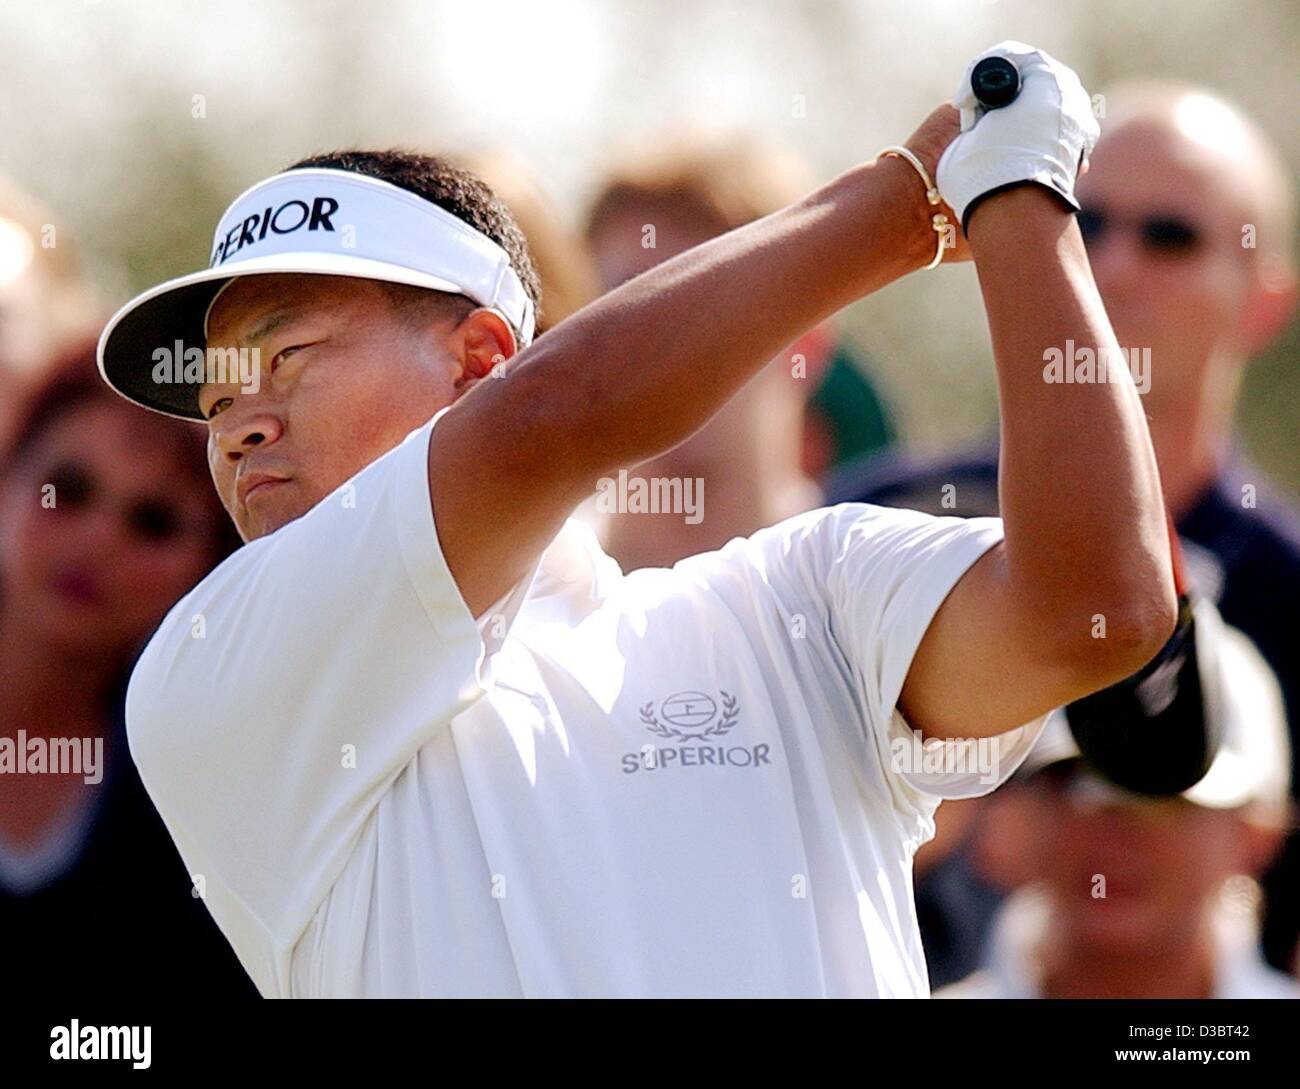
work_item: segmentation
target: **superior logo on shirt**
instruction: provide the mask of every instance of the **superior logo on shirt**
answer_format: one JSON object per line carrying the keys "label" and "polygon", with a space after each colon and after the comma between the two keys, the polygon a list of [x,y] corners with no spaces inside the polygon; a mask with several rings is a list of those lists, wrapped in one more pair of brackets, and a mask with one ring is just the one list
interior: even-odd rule
{"label": "superior logo on shirt", "polygon": [[[639,709],[640,720],[650,733],[667,742],[703,742],[710,738],[725,738],[740,721],[740,708],[735,695],[719,689],[717,699],[704,691],[689,690],[670,695],[657,706],[652,700]],[[678,767],[758,767],[770,764],[769,744],[729,746],[725,744],[673,745],[646,744],[639,752],[625,754],[621,760],[624,774]]]}

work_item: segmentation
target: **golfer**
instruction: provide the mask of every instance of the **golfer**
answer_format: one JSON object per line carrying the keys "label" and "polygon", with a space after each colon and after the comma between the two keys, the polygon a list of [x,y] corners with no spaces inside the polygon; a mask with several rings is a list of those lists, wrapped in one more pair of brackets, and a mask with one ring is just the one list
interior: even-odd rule
{"label": "golfer", "polygon": [[[1045,383],[1044,351],[1070,343],[1116,349],[1073,217],[1075,176],[1098,133],[1087,95],[1071,70],[1029,46],[1003,43],[1022,73],[1019,99],[986,113],[964,88],[910,139],[782,211],[700,246],[632,280],[530,343],[538,311],[537,280],[516,226],[481,182],[435,158],[396,152],[346,152],[303,161],[238,196],[217,226],[211,268],[150,290],[116,314],[100,339],[100,370],[115,390],[150,409],[205,422],[214,485],[247,543],[173,608],[138,661],[126,700],[129,740],[143,778],[208,906],[264,996],[925,996],[928,985],[911,892],[911,862],[942,799],[984,794],[1015,770],[1051,709],[1133,673],[1173,629],[1175,604],[1160,487],[1139,401],[1131,382]],[[622,574],[570,512],[605,481],[686,439],[783,346],[845,305],[917,269],[971,257],[977,263],[1002,395],[1002,519],[960,520],[854,504],[813,511],[669,568]]]}

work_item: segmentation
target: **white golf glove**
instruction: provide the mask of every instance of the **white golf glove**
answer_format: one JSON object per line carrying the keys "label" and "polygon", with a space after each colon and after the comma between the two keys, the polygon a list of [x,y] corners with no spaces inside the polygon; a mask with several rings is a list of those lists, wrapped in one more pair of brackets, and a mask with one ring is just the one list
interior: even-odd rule
{"label": "white golf glove", "polygon": [[[1088,95],[1074,72],[1046,53],[1019,42],[1006,41],[981,53],[968,65],[952,104],[961,111],[961,133],[949,144],[938,164],[936,183],[941,195],[965,227],[968,209],[975,200],[998,189],[1030,180],[1048,186],[1077,210],[1079,206],[1074,194],[1076,177],[1101,132]],[[1017,98],[1005,107],[988,111],[978,103],[971,86],[971,75],[976,63],[991,55],[1008,58],[1020,69],[1021,89]]]}

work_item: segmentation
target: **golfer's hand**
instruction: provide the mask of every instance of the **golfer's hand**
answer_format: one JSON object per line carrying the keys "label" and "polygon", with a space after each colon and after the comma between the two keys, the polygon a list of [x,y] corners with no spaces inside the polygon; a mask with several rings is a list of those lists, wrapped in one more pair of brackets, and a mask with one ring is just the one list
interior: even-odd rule
{"label": "golfer's hand", "polygon": [[[1079,207],[1074,191],[1076,182],[1098,137],[1099,129],[1090,98],[1075,72],[1045,52],[1015,41],[1005,41],[973,58],[962,76],[952,103],[960,112],[960,134],[947,144],[934,177],[944,200],[952,206],[965,226],[981,198],[1027,182],[1044,186],[1074,211]],[[978,62],[993,55],[1011,60],[1019,70],[1022,86],[1017,98],[1002,108],[987,110],[979,104],[971,87],[971,73]]]}

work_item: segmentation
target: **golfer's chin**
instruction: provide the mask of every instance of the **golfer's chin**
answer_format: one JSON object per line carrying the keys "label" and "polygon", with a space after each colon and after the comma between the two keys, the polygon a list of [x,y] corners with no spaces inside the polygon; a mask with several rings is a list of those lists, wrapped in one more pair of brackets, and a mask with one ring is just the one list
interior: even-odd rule
{"label": "golfer's chin", "polygon": [[286,481],[268,488],[260,490],[241,509],[236,525],[241,537],[247,543],[275,532],[304,514],[314,504],[304,501],[293,486],[294,481]]}

